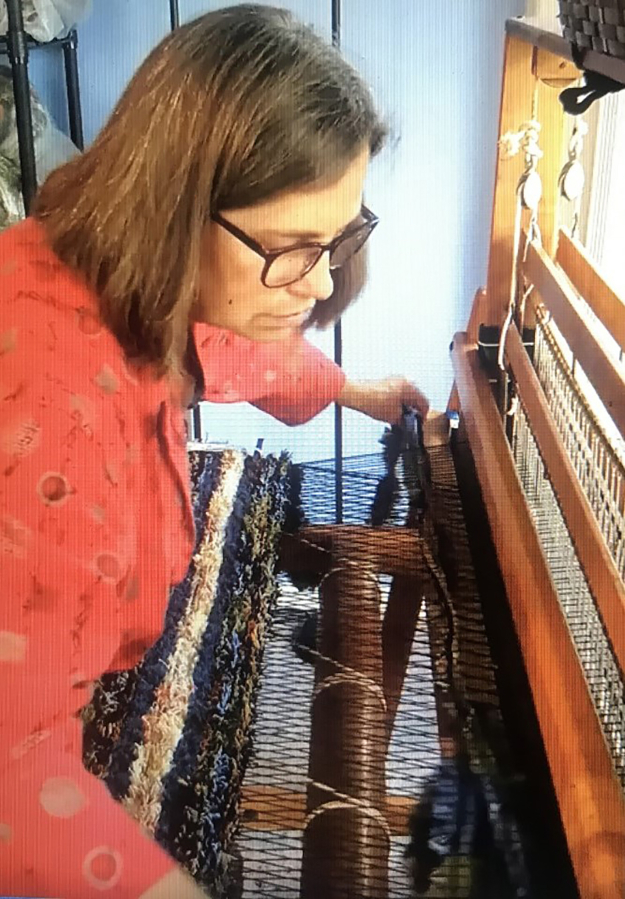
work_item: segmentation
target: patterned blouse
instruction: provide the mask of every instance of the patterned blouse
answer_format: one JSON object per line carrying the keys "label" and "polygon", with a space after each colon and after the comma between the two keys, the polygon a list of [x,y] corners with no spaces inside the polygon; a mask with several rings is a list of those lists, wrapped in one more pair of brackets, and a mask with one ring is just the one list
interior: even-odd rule
{"label": "patterned blouse", "polygon": [[[171,586],[184,578],[194,547],[194,523],[190,501],[184,409],[166,380],[156,381],[147,366],[140,370],[125,363],[120,345],[99,320],[97,298],[49,249],[42,226],[31,217],[0,234],[0,560],[3,590],[0,602],[0,790],[12,764],[88,701],[90,683],[106,671],[132,667],[160,634]],[[342,371],[299,335],[287,343],[256,343],[219,328],[198,324],[192,330],[204,380],[204,399],[214,402],[248,401],[290,425],[307,421],[338,397],[345,381]],[[0,829],[9,828],[0,810]]]}

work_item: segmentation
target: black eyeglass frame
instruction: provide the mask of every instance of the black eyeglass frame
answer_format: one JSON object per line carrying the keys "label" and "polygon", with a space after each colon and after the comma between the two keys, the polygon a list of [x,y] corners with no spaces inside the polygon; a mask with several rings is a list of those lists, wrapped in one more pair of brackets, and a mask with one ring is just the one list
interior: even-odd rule
{"label": "black eyeglass frame", "polygon": [[[291,245],[275,251],[269,251],[235,225],[225,219],[217,212],[211,214],[211,219],[226,230],[264,260],[265,264],[261,276],[261,283],[269,288],[289,286],[305,277],[318,263],[326,251],[331,255],[346,240],[353,237],[361,231],[367,231],[366,237],[356,252],[360,251],[379,222],[379,218],[363,204],[360,213],[366,222],[348,228],[331,241],[325,244],[316,242]],[[278,285],[266,285],[266,277],[273,262],[282,255],[295,251],[313,249],[319,250],[317,256],[298,277],[284,284]],[[331,266],[331,271],[340,268],[344,263],[340,265]]]}

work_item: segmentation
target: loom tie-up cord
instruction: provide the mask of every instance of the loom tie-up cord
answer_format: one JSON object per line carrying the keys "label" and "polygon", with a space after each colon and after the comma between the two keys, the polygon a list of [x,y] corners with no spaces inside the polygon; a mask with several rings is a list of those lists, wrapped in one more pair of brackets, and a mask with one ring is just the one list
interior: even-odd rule
{"label": "loom tie-up cord", "polygon": [[[315,650],[309,650],[311,660],[324,662],[331,665],[337,673],[321,681],[315,688],[313,694],[313,700],[327,688],[342,683],[350,683],[370,692],[378,699],[385,714],[387,703],[382,688],[375,681],[358,671],[322,654]],[[329,809],[357,808],[379,823],[390,841],[391,833],[389,825],[384,815],[371,803],[343,793],[327,783],[323,783],[308,777],[307,782],[310,786],[331,795],[332,799],[311,812],[306,818],[305,827],[316,817]]]}
{"label": "loom tie-up cord", "polygon": [[542,194],[542,182],[537,170],[538,163],[543,154],[539,146],[538,138],[541,126],[534,118],[523,126],[518,133],[508,133],[501,138],[500,145],[504,159],[514,155],[520,150],[524,151],[525,168],[518,182],[515,197],[515,215],[513,233],[513,274],[511,279],[509,300],[507,312],[502,328],[498,349],[498,365],[501,371],[505,371],[505,347],[508,333],[516,314],[522,320],[526,302],[533,289],[533,285],[527,285],[518,304],[518,298],[520,283],[519,266],[520,262],[519,253],[522,231],[522,217],[524,208],[530,211],[529,229],[523,251],[522,262],[526,261],[530,244],[534,241],[543,243],[538,222],[538,207]]}
{"label": "loom tie-up cord", "polygon": [[567,88],[560,93],[559,98],[564,111],[568,114],[575,116],[585,113],[593,103],[610,93],[615,93],[625,88],[625,84],[610,78],[598,72],[585,70],[584,65],[586,50],[572,44],[572,54],[574,63],[583,73],[585,84],[581,86]]}

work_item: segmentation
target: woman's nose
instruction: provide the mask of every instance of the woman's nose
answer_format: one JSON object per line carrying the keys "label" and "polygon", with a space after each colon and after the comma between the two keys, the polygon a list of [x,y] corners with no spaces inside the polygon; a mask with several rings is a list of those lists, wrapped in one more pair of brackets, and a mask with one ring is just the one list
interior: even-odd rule
{"label": "woman's nose", "polygon": [[322,255],[314,267],[298,282],[292,286],[298,288],[298,292],[305,293],[318,301],[328,300],[334,291],[334,285],[331,273],[329,259],[329,254],[326,250]]}

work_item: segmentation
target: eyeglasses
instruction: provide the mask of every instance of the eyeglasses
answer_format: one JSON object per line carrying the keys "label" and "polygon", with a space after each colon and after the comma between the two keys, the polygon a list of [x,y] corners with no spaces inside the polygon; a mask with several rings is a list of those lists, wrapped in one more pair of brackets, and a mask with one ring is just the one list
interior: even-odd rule
{"label": "eyeglasses", "polygon": [[330,270],[335,270],[343,265],[361,249],[377,225],[380,220],[363,205],[360,214],[361,222],[349,227],[329,243],[310,243],[295,245],[275,251],[269,251],[219,214],[214,212],[210,218],[265,260],[261,278],[262,283],[269,288],[287,286],[298,281],[315,267],[325,252],[329,253]]}

